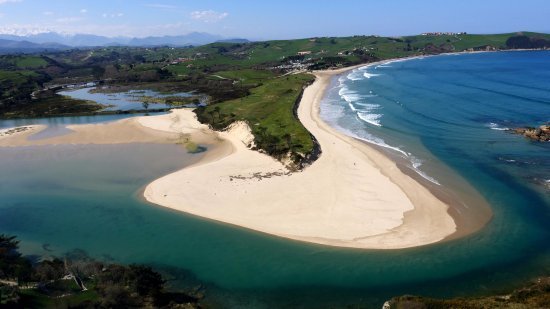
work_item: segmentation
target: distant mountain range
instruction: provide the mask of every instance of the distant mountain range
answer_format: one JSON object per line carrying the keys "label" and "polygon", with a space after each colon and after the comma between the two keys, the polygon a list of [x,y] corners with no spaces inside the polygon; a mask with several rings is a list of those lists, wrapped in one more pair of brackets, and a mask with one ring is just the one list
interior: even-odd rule
{"label": "distant mountain range", "polygon": [[71,47],[64,45],[57,43],[35,43],[23,40],[21,41],[12,40],[0,39],[0,54],[11,53],[28,53],[46,51],[52,51],[68,49]]}
{"label": "distant mountain range", "polygon": [[238,43],[249,42],[248,40],[239,38],[226,38],[221,36],[206,33],[194,32],[188,34],[176,36],[153,36],[142,38],[122,37],[109,37],[86,34],[82,34],[66,35],[54,32],[47,32],[25,36],[21,36],[6,34],[0,34],[0,52],[28,52],[48,50],[58,50],[69,49],[75,47],[125,46],[140,47],[166,46],[179,47],[192,45],[193,46],[203,45],[216,42],[227,42]]}

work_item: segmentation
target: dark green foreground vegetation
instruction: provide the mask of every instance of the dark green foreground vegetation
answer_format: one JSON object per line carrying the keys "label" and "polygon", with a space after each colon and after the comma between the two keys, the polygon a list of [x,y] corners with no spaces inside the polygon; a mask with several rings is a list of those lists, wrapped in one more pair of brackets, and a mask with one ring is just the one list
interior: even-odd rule
{"label": "dark green foreground vegetation", "polygon": [[[0,307],[13,308],[140,308],[144,307],[155,308],[209,308],[203,294],[195,290],[191,292],[167,291],[165,287],[165,281],[160,274],[150,267],[141,265],[132,265],[128,266],[98,262],[86,256],[86,254],[77,250],[66,255],[64,259],[38,260],[34,257],[23,257],[18,250],[18,241],[13,237],[0,235]],[[463,309],[496,308],[525,309],[532,308],[548,308],[550,301],[550,278],[540,278],[526,286],[505,295],[468,298],[457,298],[445,300],[413,296],[402,296],[393,298],[387,302],[385,309],[431,309],[446,308]]]}
{"label": "dark green foreground vegetation", "polygon": [[22,257],[18,250],[18,241],[13,237],[0,235],[0,307],[35,308],[133,308],[144,307],[167,308],[199,308],[199,297],[186,293],[165,291],[165,282],[161,275],[148,266],[138,265],[122,266],[124,265],[102,263],[89,258],[84,253],[77,251],[68,254],[63,260],[59,259],[36,261],[32,262],[30,257]]}
{"label": "dark green foreground vegetation", "polygon": [[[150,89],[168,92],[194,91],[208,96],[208,106],[197,110],[199,119],[217,129],[223,129],[236,120],[242,120],[249,124],[256,139],[256,148],[280,159],[289,158],[299,167],[314,157],[316,152],[314,140],[300,123],[292,111],[304,87],[312,82],[312,75],[284,75],[290,73],[347,66],[391,58],[465,51],[482,51],[533,48],[550,48],[550,35],[524,32],[492,35],[455,34],[451,35],[423,35],[400,37],[359,36],[338,38],[334,37],[243,43],[215,43],[198,47],[176,48],[167,47],[145,48],[117,47],[72,50],[38,55],[14,55],[0,56],[0,118],[20,118],[91,114],[101,113],[102,106],[89,102],[63,98],[55,93],[69,85],[80,85],[90,82],[109,87],[111,91],[119,89]],[[155,103],[169,103],[151,98],[144,107],[154,110]]]}

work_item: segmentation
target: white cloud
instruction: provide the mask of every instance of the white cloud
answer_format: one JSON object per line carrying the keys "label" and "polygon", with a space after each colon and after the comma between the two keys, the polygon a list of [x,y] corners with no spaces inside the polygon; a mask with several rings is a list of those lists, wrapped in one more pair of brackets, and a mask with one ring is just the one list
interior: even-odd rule
{"label": "white cloud", "polygon": [[144,6],[153,8],[164,9],[176,9],[177,7],[173,5],[170,5],[155,3],[151,4],[145,4]]}
{"label": "white cloud", "polygon": [[103,13],[101,16],[104,18],[110,18],[123,17],[124,15],[124,13]]}
{"label": "white cloud", "polygon": [[181,22],[169,24],[156,24],[147,26],[139,25],[132,25],[121,23],[106,24],[90,23],[84,19],[76,28],[74,23],[54,23],[50,22],[30,24],[18,24],[4,25],[0,26],[0,34],[9,34],[23,36],[42,33],[55,32],[65,35],[84,34],[92,34],[110,37],[117,36],[144,37],[148,36],[171,35],[179,35],[193,31],[198,31],[185,22]]}
{"label": "white cloud", "polygon": [[56,22],[61,23],[70,23],[77,22],[82,20],[82,18],[78,17],[62,17],[64,18],[60,18],[56,19]]}
{"label": "white cloud", "polygon": [[50,11],[45,11],[41,13],[44,15],[49,16],[56,14],[54,12]]}
{"label": "white cloud", "polygon": [[13,3],[20,2],[23,0],[0,0],[0,5],[2,4],[9,3]]}
{"label": "white cloud", "polygon": [[217,22],[225,18],[229,15],[227,12],[218,12],[211,10],[206,10],[204,11],[194,11],[190,13],[192,19],[193,19],[209,23],[212,22]]}
{"label": "white cloud", "polygon": [[41,33],[49,32],[52,31],[46,28],[38,26],[40,25],[20,24],[13,24],[13,25],[2,27],[0,27],[0,34],[6,34],[22,36]]}
{"label": "white cloud", "polygon": [[86,9],[82,9],[81,8],[80,13],[85,14],[89,11]]}

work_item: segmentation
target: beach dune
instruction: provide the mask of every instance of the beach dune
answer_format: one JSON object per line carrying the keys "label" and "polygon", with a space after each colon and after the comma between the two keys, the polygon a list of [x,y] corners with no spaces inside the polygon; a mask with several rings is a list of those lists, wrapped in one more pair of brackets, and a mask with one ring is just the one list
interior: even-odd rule
{"label": "beach dune", "polygon": [[[322,121],[319,116],[319,104],[332,75],[339,72],[318,72],[316,81],[305,90],[298,111],[300,121],[317,139],[323,152],[318,160],[301,172],[289,173],[281,163],[266,155],[246,148],[252,136],[246,123],[237,123],[225,132],[213,132],[222,143],[221,150],[208,156],[199,163],[158,179],[147,186],[144,192],[145,198],[152,203],[199,216],[287,238],[334,246],[377,249],[393,249],[419,246],[441,241],[456,231],[456,224],[448,212],[448,206],[435,197],[429,190],[399,170],[395,163],[368,145],[338,132]],[[178,110],[167,116],[149,117],[140,124],[158,130],[183,130],[190,134],[201,131],[204,135],[207,129],[194,118],[190,110]],[[178,120],[185,120],[185,125],[177,125]]]}

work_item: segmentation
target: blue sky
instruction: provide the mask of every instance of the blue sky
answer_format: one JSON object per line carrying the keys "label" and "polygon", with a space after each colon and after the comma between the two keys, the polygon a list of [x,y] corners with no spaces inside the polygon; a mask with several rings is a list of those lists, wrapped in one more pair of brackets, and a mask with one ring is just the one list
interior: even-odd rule
{"label": "blue sky", "polygon": [[178,0],[146,1],[117,0],[71,1],[53,0],[0,0],[0,33],[19,33],[54,31],[69,33],[88,33],[109,36],[123,36],[176,35],[196,31],[222,35],[228,37],[242,37],[252,39],[286,39],[319,36],[341,36],[371,34],[396,36],[434,31],[465,31],[471,33],[497,33],[523,30],[550,32],[550,0],[526,0],[520,1],[498,0],[423,0],[348,0],[344,1],[306,0],[279,0],[273,1],[251,0]]}

